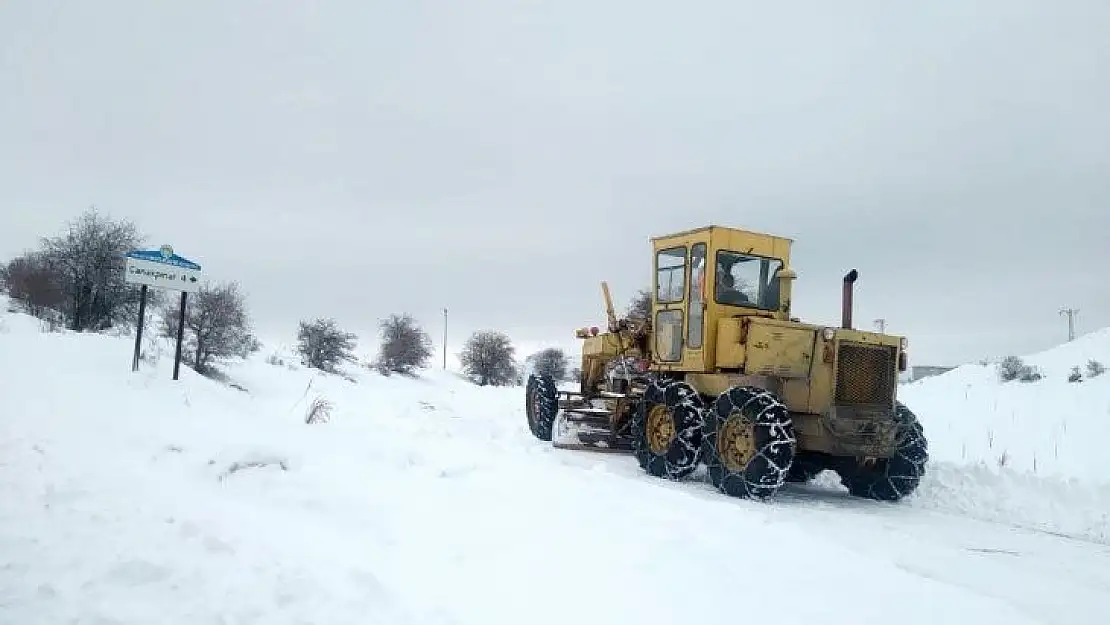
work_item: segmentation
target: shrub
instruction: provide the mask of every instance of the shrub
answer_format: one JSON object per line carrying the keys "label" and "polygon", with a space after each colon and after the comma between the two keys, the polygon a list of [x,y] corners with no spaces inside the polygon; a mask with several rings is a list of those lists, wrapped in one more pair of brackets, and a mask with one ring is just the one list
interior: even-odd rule
{"label": "shrub", "polygon": [[115,221],[98,213],[95,208],[89,208],[60,236],[44,239],[42,258],[55,278],[63,301],[62,308],[68,327],[74,331],[103,330],[118,324],[129,324],[137,315],[139,288],[125,283],[125,253],[142,246],[142,238],[134,224],[125,220]]}
{"label": "shrub", "polygon": [[357,340],[357,335],[339,329],[334,320],[319,318],[310,322],[302,320],[299,325],[297,350],[306,366],[330,373],[335,373],[339,362],[354,361],[353,351]]}
{"label": "shrub", "polygon": [[1093,378],[1103,374],[1106,370],[1105,366],[1097,360],[1092,359],[1086,364],[1087,375],[1089,378]]}
{"label": "shrub", "polygon": [[549,376],[555,380],[560,381],[566,379],[568,363],[566,355],[561,349],[555,348],[546,348],[530,356],[528,360],[531,364],[536,374]]}
{"label": "shrub", "polygon": [[[244,297],[237,282],[227,282],[213,286],[205,285],[196,293],[187,298],[183,350],[192,358],[194,370],[203,375],[213,373],[211,369],[216,361],[235,357],[244,358],[259,348],[259,342],[252,333]],[[174,297],[165,305],[163,312],[162,335],[176,339],[180,305]]]}
{"label": "shrub", "polygon": [[379,355],[376,364],[379,371],[385,374],[392,373],[411,374],[414,370],[426,367],[432,355],[432,346],[431,339],[409,314],[394,314],[381,322],[381,343]]}
{"label": "shrub", "polygon": [[1042,379],[1043,376],[1037,368],[1026,364],[1019,357],[1013,356],[1007,356],[1001,360],[997,367],[999,378],[1002,382],[1008,382],[1016,380],[1024,382],[1030,382]]}
{"label": "shrub", "polygon": [[1083,377],[1078,366],[1073,366],[1071,372],[1068,377],[1068,382],[1072,383],[1081,382],[1083,381]]}
{"label": "shrub", "polygon": [[1028,366],[1022,371],[1018,381],[1025,382],[1033,382],[1043,379],[1043,375],[1036,367]]}
{"label": "shrub", "polygon": [[62,310],[65,300],[62,289],[62,279],[55,272],[43,254],[36,252],[30,252],[12,260],[0,269],[0,285],[15,303],[19,304],[26,313],[41,319],[52,317],[51,313]]}
{"label": "shrub", "polygon": [[475,333],[468,339],[459,357],[463,370],[473,381],[482,386],[491,385],[500,386],[509,385],[519,381],[519,372],[514,359],[515,350],[508,336],[503,333],[495,331],[481,331]]}
{"label": "shrub", "polygon": [[1015,356],[1007,356],[1000,361],[997,367],[999,378],[1002,382],[1007,382],[1015,380],[1020,376],[1022,369],[1025,365],[1021,359]]}

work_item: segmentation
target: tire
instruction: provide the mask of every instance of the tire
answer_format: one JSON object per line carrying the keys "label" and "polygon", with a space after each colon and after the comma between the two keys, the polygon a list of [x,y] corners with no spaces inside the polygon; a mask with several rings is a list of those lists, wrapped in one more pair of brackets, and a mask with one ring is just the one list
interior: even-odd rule
{"label": "tire", "polygon": [[699,463],[704,429],[704,404],[697,392],[687,383],[671,379],[655,379],[650,381],[633,415],[631,426],[633,452],[641,468],[649,474],[661,478],[673,480],[683,479],[695,471]]}
{"label": "tire", "polygon": [[898,501],[915,492],[925,472],[925,466],[928,460],[928,444],[919,420],[906,406],[897,401],[894,418],[898,429],[896,433],[896,450],[892,457],[879,460],[868,466],[861,465],[849,459],[840,463],[837,469],[841,482],[853,496],[891,502]]}
{"label": "tire", "polygon": [[[759,387],[741,386],[732,388],[717,397],[705,414],[706,425],[702,456],[707,464],[710,482],[719,490],[730,496],[763,500],[773,497],[786,482],[796,453],[796,439],[792,419],[785,404],[772,393]],[[735,451],[720,448],[731,441],[743,444]]]}
{"label": "tire", "polygon": [[554,380],[551,376],[531,374],[528,379],[526,387],[526,404],[525,409],[529,427],[533,435],[539,440],[548,441],[552,440],[553,425],[559,409],[558,405],[557,388]]}

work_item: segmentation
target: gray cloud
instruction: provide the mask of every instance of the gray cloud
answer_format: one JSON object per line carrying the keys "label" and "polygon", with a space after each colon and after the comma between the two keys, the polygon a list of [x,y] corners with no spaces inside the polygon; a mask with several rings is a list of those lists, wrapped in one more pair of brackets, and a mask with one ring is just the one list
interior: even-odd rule
{"label": "gray cloud", "polygon": [[807,320],[837,322],[840,275],[853,266],[860,268],[857,320],[887,317],[889,330],[910,335],[916,362],[947,363],[1044,348],[1065,337],[1061,305],[1079,306],[1081,329],[1110,325],[1110,295],[1087,275],[1110,261],[1105,245],[1110,195],[1110,44],[1110,5],[1084,0],[1058,6],[1029,1],[911,5],[802,3],[782,7],[718,2],[687,6],[658,2],[304,3],[198,1],[177,6],[119,1],[88,5],[39,0],[0,6],[0,256],[15,255],[93,202],[114,215],[134,218],[156,243],[167,241],[204,264],[213,279],[241,279],[262,330],[288,341],[300,317],[328,314],[370,339],[378,317],[409,310],[438,338],[441,308],[450,307],[454,347],[474,328],[499,327],[529,345],[557,341],[573,349],[572,328],[602,320],[599,280],[608,278],[621,302],[650,279],[648,236],[710,223],[748,227],[795,238],[796,308]]}

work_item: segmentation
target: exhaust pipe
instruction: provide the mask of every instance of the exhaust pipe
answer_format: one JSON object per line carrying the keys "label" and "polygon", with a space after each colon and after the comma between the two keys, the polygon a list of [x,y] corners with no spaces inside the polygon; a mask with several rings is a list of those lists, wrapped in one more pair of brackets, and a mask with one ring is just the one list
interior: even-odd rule
{"label": "exhaust pipe", "polygon": [[858,273],[856,269],[852,269],[845,276],[843,280],[842,313],[842,328],[847,329],[852,329],[853,297],[853,286],[858,277]]}

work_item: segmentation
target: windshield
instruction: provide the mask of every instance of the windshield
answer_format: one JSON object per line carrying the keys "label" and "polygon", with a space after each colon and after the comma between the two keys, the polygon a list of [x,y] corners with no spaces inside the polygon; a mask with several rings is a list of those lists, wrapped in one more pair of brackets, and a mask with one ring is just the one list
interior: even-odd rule
{"label": "windshield", "polygon": [[775,273],[784,266],[781,260],[754,256],[731,251],[718,251],[717,256],[715,302],[722,304],[776,310],[779,306],[779,284]]}

